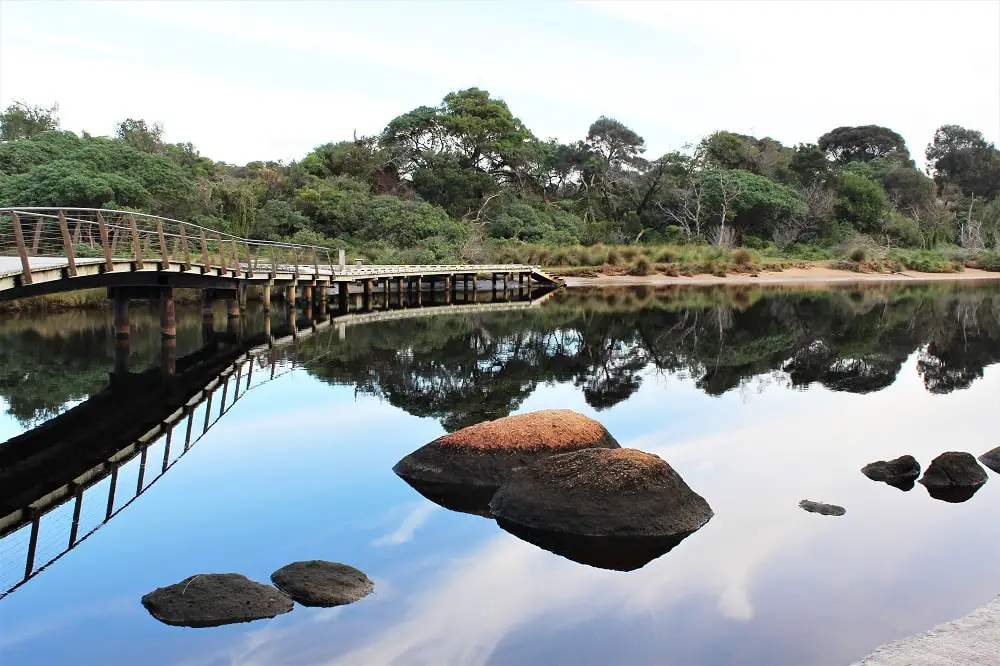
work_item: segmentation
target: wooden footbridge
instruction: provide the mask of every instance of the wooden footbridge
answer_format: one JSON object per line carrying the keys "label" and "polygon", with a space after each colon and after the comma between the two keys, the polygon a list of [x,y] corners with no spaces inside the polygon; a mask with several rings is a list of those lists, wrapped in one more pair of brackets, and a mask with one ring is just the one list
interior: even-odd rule
{"label": "wooden footbridge", "polygon": [[[175,359],[175,339],[162,339],[161,366],[138,373],[128,371],[128,337],[118,336],[113,370],[108,387],[60,415],[0,445],[0,601],[77,547],[141,496],[195,446],[244,394],[334,350],[337,338],[344,339],[346,328],[389,319],[534,308],[553,293],[549,288],[533,298],[525,292],[503,296],[496,294],[491,302],[475,302],[471,296],[453,301],[440,292],[425,300],[409,295],[401,307],[395,298],[379,301],[373,311],[336,316],[320,314],[315,318],[310,305],[303,311],[289,310],[289,321],[272,326],[270,317],[265,317],[264,332],[245,337],[240,317],[227,319],[226,331],[216,331],[212,317],[203,311],[203,349]],[[328,331],[304,356],[298,343]]]}
{"label": "wooden footbridge", "polygon": [[0,301],[87,288],[108,288],[109,297],[125,308],[130,299],[160,300],[164,336],[173,335],[173,288],[202,288],[207,302],[222,298],[230,301],[232,315],[245,299],[247,285],[264,286],[264,307],[269,309],[273,287],[282,290],[286,301],[303,301],[324,307],[335,287],[338,313],[347,313],[351,291],[361,291],[364,309],[370,309],[373,292],[419,294],[440,289],[449,294],[480,290],[482,279],[489,279],[493,291],[507,292],[514,285],[531,290],[534,285],[559,286],[559,279],[536,266],[514,264],[414,265],[378,265],[348,264],[343,250],[336,253],[325,247],[241,238],[183,221],[129,211],[101,209],[13,207],[0,209]]}

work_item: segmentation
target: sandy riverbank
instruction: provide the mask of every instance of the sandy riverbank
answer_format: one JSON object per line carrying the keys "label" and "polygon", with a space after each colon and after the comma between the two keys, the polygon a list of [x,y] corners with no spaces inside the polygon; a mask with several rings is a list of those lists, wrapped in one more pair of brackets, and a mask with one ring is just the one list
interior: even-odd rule
{"label": "sandy riverbank", "polygon": [[958,273],[923,273],[915,271],[906,271],[891,274],[873,273],[862,273],[815,266],[807,268],[797,268],[776,272],[764,271],[753,277],[747,274],[732,274],[722,277],[707,274],[688,277],[672,277],[664,275],[638,276],[615,276],[601,275],[594,277],[567,276],[563,279],[568,287],[594,286],[675,285],[817,284],[871,282],[966,281],[985,280],[1000,280],[1000,273],[973,269]]}

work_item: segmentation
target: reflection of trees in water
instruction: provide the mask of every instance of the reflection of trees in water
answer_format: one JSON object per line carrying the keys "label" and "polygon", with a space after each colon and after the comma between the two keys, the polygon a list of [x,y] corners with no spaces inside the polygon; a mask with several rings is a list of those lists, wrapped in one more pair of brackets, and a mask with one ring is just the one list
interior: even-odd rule
{"label": "reflection of trees in water", "polygon": [[[6,317],[0,328],[0,395],[8,404],[7,411],[26,427],[37,425],[61,412],[70,403],[84,399],[106,387],[113,367],[115,343],[110,311],[87,310],[59,313],[45,313]],[[129,366],[132,371],[144,370],[159,364],[161,343],[157,309],[136,304],[130,312],[131,333]],[[201,311],[196,307],[178,306],[177,311],[177,352],[180,356],[201,346]],[[225,325],[225,313],[220,304],[216,317],[217,326],[221,331]],[[255,314],[253,321],[259,327],[260,317]]]}
{"label": "reflection of trees in water", "polygon": [[751,382],[778,376],[795,388],[819,384],[831,390],[859,393],[878,391],[892,384],[906,359],[919,351],[918,368],[928,390],[940,393],[967,386],[1000,356],[1000,299],[995,288],[930,286],[853,291],[767,293],[760,290],[561,292],[542,309],[471,317],[442,315],[425,319],[353,327],[331,355],[306,364],[311,372],[327,381],[355,385],[359,391],[380,397],[415,415],[437,418],[450,430],[512,413],[541,382],[568,382],[581,389],[588,404],[599,410],[610,407],[633,395],[649,371],[689,378],[704,392],[716,396]]}

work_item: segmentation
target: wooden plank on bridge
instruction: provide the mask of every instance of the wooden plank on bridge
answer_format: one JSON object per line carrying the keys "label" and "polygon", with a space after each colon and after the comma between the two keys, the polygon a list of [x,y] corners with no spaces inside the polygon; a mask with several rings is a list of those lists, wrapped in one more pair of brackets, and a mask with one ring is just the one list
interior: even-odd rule
{"label": "wooden plank on bridge", "polygon": [[132,238],[136,269],[141,271],[144,267],[141,246],[137,224],[133,215],[129,215],[129,221]]}
{"label": "wooden plank on bridge", "polygon": [[75,258],[75,249],[70,237],[66,219],[61,209],[58,213],[59,222],[64,248],[68,262],[68,275],[74,278],[77,274]]}
{"label": "wooden plank on bridge", "polygon": [[23,276],[23,283],[27,285],[32,284],[32,279],[30,266],[21,228],[19,217],[16,213],[12,213],[12,220],[16,242],[22,266]]}
{"label": "wooden plank on bridge", "polygon": [[97,217],[101,242],[105,257],[105,269],[110,272],[114,271],[113,254],[109,242],[107,226],[101,214],[98,211]]}

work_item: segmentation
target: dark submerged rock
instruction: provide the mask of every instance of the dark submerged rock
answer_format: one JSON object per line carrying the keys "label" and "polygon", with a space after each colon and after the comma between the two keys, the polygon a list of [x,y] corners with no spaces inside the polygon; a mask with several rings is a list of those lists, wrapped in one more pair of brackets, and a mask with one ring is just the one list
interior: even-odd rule
{"label": "dark submerged rock", "polygon": [[996,473],[1000,473],[1000,447],[997,447],[979,457],[978,460],[984,465]]}
{"label": "dark submerged rock", "polygon": [[912,489],[916,480],[920,475],[920,465],[912,455],[905,455],[893,460],[873,462],[863,467],[861,471],[866,476],[872,480],[886,483],[905,491]]}
{"label": "dark submerged rock", "polygon": [[536,545],[579,562],[605,568],[628,570],[637,568],[668,551],[707,522],[714,515],[708,503],[690,488],[668,464],[657,456],[632,449],[587,449],[580,451],[554,455],[513,473],[490,501],[490,510],[502,528]]}
{"label": "dark submerged rock", "polygon": [[799,507],[811,513],[818,513],[822,515],[838,516],[842,516],[846,514],[846,509],[840,506],[836,505],[822,503],[809,500],[803,500],[799,502]]}
{"label": "dark submerged rock", "polygon": [[374,583],[361,571],[345,564],[316,560],[291,563],[275,571],[271,576],[272,581],[279,589],[304,606],[330,607],[354,603],[374,591]]}
{"label": "dark submerged rock", "polygon": [[929,489],[977,488],[985,483],[988,479],[986,473],[971,454],[964,452],[947,452],[940,455],[932,461],[920,481],[924,485]]}
{"label": "dark submerged rock", "polygon": [[437,504],[453,510],[488,516],[490,499],[511,472],[552,455],[590,448],[618,448],[619,444],[599,422],[569,410],[543,410],[482,423],[439,438],[406,456],[393,467],[394,472],[421,494]]}
{"label": "dark submerged rock", "polygon": [[292,599],[273,587],[253,581],[240,574],[229,573],[225,574],[201,574],[190,577],[176,584],[159,588],[143,596],[141,600],[142,604],[153,617],[167,625],[192,627],[211,627],[270,618],[291,611],[294,605]]}

